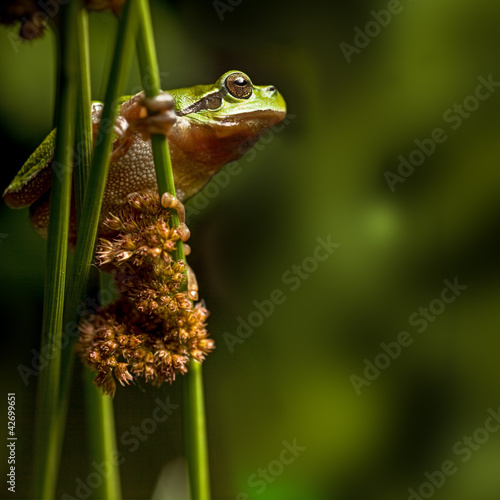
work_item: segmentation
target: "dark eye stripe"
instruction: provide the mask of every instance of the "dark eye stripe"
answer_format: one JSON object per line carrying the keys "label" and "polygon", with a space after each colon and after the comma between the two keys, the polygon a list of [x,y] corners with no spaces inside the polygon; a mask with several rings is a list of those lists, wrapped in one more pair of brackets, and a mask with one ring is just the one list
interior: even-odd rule
{"label": "dark eye stripe", "polygon": [[183,116],[189,114],[198,112],[204,110],[214,110],[219,108],[222,103],[222,99],[226,93],[225,88],[216,92],[214,92],[205,96],[199,100],[183,109],[177,112],[177,116]]}

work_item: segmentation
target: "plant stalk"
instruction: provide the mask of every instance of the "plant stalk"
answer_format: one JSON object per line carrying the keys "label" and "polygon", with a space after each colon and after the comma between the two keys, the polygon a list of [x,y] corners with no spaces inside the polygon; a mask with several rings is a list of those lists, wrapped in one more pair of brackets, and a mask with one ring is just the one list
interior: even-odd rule
{"label": "plant stalk", "polygon": [[[185,386],[184,437],[188,464],[191,498],[198,500],[209,500],[210,496],[209,469],[203,390],[202,367],[199,363],[191,361],[189,370],[186,376]],[[148,0],[139,0],[138,4],[140,11],[140,26],[138,44],[139,63],[143,82],[148,82],[144,89],[147,97],[153,97],[161,93],[159,72]],[[152,143],[159,193],[160,198],[165,191],[176,195],[167,139],[164,135],[152,135]],[[176,260],[185,260],[183,244],[179,242],[174,256]],[[175,211],[172,215],[174,225],[179,225],[179,220]]]}
{"label": "plant stalk", "polygon": [[80,67],[80,89],[78,103],[78,116],[74,165],[74,182],[77,220],[80,220],[81,213],[90,170],[93,148],[92,128],[91,105],[91,83],[90,66],[88,12],[83,8],[78,19],[77,30]]}
{"label": "plant stalk", "polygon": [[206,420],[205,415],[202,365],[192,359],[189,365],[189,370],[185,377],[184,386],[184,399],[185,403],[184,422],[184,436],[188,465],[190,484],[191,498],[198,500],[210,500],[210,483],[209,468],[208,447],[206,433]]}
{"label": "plant stalk", "polygon": [[[114,418],[113,403],[111,398],[100,391],[93,383],[94,375],[90,370],[84,370],[83,380],[87,418],[87,430],[90,458],[93,463],[102,464],[106,471],[99,486],[94,491],[94,498],[105,498],[109,500],[119,500],[121,496],[121,490]],[[79,49],[81,73],[78,109],[78,123],[74,165],[75,173],[74,177],[76,205],[76,219],[80,222],[82,209],[90,171],[93,148],[91,105],[90,65],[89,48],[88,15],[86,10],[82,10],[77,29],[79,40]],[[89,277],[90,283],[85,292],[87,296],[98,297],[99,287],[99,271],[95,268],[91,268]],[[73,356],[73,352],[65,351],[65,356]],[[67,319],[71,321],[75,318],[75,313]],[[67,311],[66,317],[72,314]]]}
{"label": "plant stalk", "polygon": [[[67,166],[53,175],[48,250],[49,260],[47,270],[46,289],[50,295],[46,299],[48,313],[44,314],[43,338],[42,345],[64,345],[63,354],[58,350],[45,373],[41,371],[37,423],[39,434],[36,445],[35,465],[35,498],[46,499],[55,498],[55,490],[68,405],[74,358],[73,348],[77,334],[66,332],[68,338],[61,342],[65,270],[71,190],[71,153],[73,149],[79,84],[89,77],[78,74],[79,64],[85,61],[85,41],[81,37],[82,53],[78,53],[77,36],[82,37],[83,20],[78,20],[78,7],[82,9],[80,0],[72,0],[62,10],[60,50],[59,89],[60,100],[56,122],[58,130],[54,166]],[[65,313],[67,330],[78,323],[80,306],[85,300],[87,287],[98,227],[101,203],[107,174],[113,138],[113,125],[116,114],[116,101],[125,84],[133,52],[137,28],[137,17],[134,13],[133,0],[127,0],[118,32],[113,62],[101,122],[102,141],[96,147],[88,177],[90,189],[83,188],[87,176],[84,159],[79,166],[83,168],[76,174],[77,187],[77,200],[80,199],[81,211],[78,227],[78,238]],[[82,95],[79,123],[86,138],[89,122],[85,115]],[[113,410],[109,406],[102,406],[101,419],[103,426],[107,426]],[[84,83],[80,89],[85,93],[89,87]],[[114,498],[119,498],[119,486],[115,490]],[[50,332],[59,332],[55,340]],[[82,153],[81,158],[88,157],[88,153]],[[117,484],[117,479],[111,479],[111,483]],[[58,195],[59,190],[63,192],[64,196]],[[88,142],[82,146],[88,149]]]}
{"label": "plant stalk", "polygon": [[[72,286],[69,291],[68,308],[68,314],[78,318],[80,306],[85,304],[90,297],[85,294],[87,287],[94,251],[100,215],[102,201],[109,165],[109,157],[111,152],[113,139],[113,126],[117,113],[116,102],[125,85],[133,52],[137,28],[137,20],[133,0],[127,0],[124,8],[119,26],[110,76],[108,83],[99,131],[100,140],[95,147],[86,191],[78,227],[78,238],[75,251],[74,265],[72,275]],[[61,405],[67,400],[74,356],[66,356],[62,369]],[[72,352],[75,339],[73,337],[67,347],[68,351]]]}
{"label": "plant stalk", "polygon": [[76,24],[79,13],[83,7],[80,0],[73,0],[61,8],[61,27],[58,48],[58,86],[56,112],[56,125],[58,129],[53,167],[48,241],[47,246],[47,263],[45,281],[44,308],[42,327],[41,351],[49,354],[46,368],[40,370],[38,381],[35,423],[34,498],[51,499],[55,497],[58,467],[61,453],[59,421],[57,411],[60,384],[61,358],[67,255],[71,196],[72,166],[72,152],[75,138],[76,106],[79,81],[78,42],[75,32],[70,28]]}

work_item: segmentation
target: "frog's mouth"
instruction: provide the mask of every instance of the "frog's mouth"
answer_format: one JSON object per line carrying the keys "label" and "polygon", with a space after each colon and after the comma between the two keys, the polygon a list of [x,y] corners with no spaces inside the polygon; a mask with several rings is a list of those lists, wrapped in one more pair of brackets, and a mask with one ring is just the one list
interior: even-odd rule
{"label": "frog's mouth", "polygon": [[265,109],[263,110],[256,110],[219,118],[217,117],[214,118],[216,134],[219,138],[231,135],[240,136],[257,137],[266,130],[282,121],[286,115],[286,110],[281,110]]}
{"label": "frog's mouth", "polygon": [[264,128],[269,127],[279,122],[285,118],[286,114],[286,110],[268,109],[260,109],[262,110],[257,110],[240,113],[220,118],[216,117],[213,119],[222,124],[244,124],[247,122],[257,122],[262,123]]}

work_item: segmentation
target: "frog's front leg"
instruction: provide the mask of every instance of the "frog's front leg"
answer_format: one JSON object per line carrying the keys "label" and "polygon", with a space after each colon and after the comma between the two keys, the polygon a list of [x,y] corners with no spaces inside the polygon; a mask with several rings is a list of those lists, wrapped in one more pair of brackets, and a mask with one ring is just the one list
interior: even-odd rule
{"label": "frog's front leg", "polygon": [[146,98],[144,92],[140,92],[121,105],[120,113],[116,120],[114,130],[118,137],[115,141],[113,151],[111,157],[111,162],[116,161],[127,152],[133,141],[135,132],[140,132],[144,140],[149,139],[151,134],[162,134],[166,135],[174,124],[177,118],[174,108],[174,98],[169,94],[164,92],[152,98]]}
{"label": "frog's front leg", "polygon": [[[190,236],[190,231],[185,222],[185,208],[178,198],[167,192],[162,195],[161,200],[161,205],[165,208],[171,208],[177,211],[180,221],[178,228],[181,234],[181,241],[186,242]],[[187,265],[187,285],[189,298],[194,301],[198,300],[198,285],[195,273],[189,265]],[[190,250],[189,245],[185,245],[185,254],[189,256]]]}

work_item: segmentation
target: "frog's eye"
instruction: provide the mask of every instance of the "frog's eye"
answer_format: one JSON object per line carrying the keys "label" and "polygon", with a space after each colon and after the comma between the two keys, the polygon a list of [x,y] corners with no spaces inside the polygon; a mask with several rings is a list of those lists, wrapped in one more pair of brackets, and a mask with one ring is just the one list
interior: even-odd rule
{"label": "frog's eye", "polygon": [[252,94],[253,89],[253,85],[249,78],[245,75],[241,73],[232,73],[227,77],[225,81],[225,85],[229,93],[234,97],[242,99],[248,99]]}

